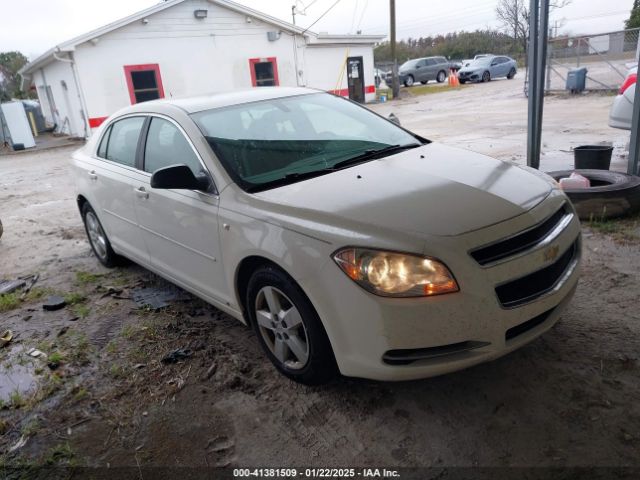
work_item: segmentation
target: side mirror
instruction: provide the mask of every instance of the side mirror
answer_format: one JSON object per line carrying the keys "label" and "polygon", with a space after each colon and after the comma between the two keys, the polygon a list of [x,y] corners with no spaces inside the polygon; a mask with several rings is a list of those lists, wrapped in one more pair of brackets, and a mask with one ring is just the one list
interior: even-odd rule
{"label": "side mirror", "polygon": [[211,182],[208,176],[204,174],[196,176],[189,167],[183,164],[178,164],[159,169],[154,172],[151,177],[150,184],[152,188],[165,189],[182,189],[208,191],[211,186]]}
{"label": "side mirror", "polygon": [[399,118],[393,113],[392,113],[388,116],[388,120],[394,123],[399,126],[401,125]]}

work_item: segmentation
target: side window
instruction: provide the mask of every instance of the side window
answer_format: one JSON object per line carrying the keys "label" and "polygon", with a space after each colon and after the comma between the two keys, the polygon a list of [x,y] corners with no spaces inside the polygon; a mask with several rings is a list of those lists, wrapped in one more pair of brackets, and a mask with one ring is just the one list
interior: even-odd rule
{"label": "side window", "polygon": [[194,174],[198,174],[202,172],[203,168],[196,154],[182,132],[174,125],[169,121],[156,117],[152,117],[148,133],[145,150],[144,163],[144,170],[150,174],[161,168],[178,164],[184,164],[191,168]]}
{"label": "side window", "polygon": [[426,60],[428,66],[431,66],[436,65],[437,62],[436,61],[434,58],[430,58]]}
{"label": "side window", "polygon": [[111,126],[106,150],[104,158],[131,167],[135,167],[135,160],[138,141],[145,117],[132,117],[117,121]]}
{"label": "side window", "polygon": [[97,152],[98,157],[105,158],[107,158],[107,146],[109,138],[111,131],[111,125],[106,131],[103,136]]}

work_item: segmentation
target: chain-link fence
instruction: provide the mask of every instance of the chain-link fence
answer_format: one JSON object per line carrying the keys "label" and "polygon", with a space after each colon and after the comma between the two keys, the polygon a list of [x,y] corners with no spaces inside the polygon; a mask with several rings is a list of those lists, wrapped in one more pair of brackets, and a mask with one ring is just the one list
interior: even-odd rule
{"label": "chain-link fence", "polygon": [[640,28],[602,34],[558,37],[550,40],[548,46],[548,57],[546,89],[552,91],[565,89],[567,74],[572,69],[583,67],[587,68],[586,90],[617,90],[626,77],[629,69],[637,64],[637,53]]}

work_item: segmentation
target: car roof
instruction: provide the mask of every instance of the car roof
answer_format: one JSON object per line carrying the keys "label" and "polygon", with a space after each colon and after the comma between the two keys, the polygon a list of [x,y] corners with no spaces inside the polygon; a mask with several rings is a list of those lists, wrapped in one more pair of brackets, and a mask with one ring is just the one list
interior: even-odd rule
{"label": "car roof", "polygon": [[322,93],[323,91],[309,88],[295,87],[255,87],[253,88],[243,89],[198,96],[155,100],[136,104],[126,108],[118,112],[120,115],[124,114],[140,112],[161,112],[168,106],[175,106],[189,113],[193,113],[206,110],[220,108],[265,100],[303,95]]}

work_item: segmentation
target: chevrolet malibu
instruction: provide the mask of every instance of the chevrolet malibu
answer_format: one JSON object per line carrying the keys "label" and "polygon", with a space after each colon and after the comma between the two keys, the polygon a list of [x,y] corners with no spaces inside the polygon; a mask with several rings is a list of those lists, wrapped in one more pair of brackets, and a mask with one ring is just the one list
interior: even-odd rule
{"label": "chevrolet malibu", "polygon": [[111,116],[72,159],[79,207],[93,252],[106,267],[113,267],[125,256],[251,326],[268,359],[286,376],[308,385],[326,382],[337,374],[383,380],[406,380],[443,374],[497,358],[522,346],[552,327],[570,300],[578,282],[580,254],[580,226],[572,206],[553,180],[537,171],[428,141],[348,100],[305,88],[264,88],[192,99],[152,101],[128,107]]}

